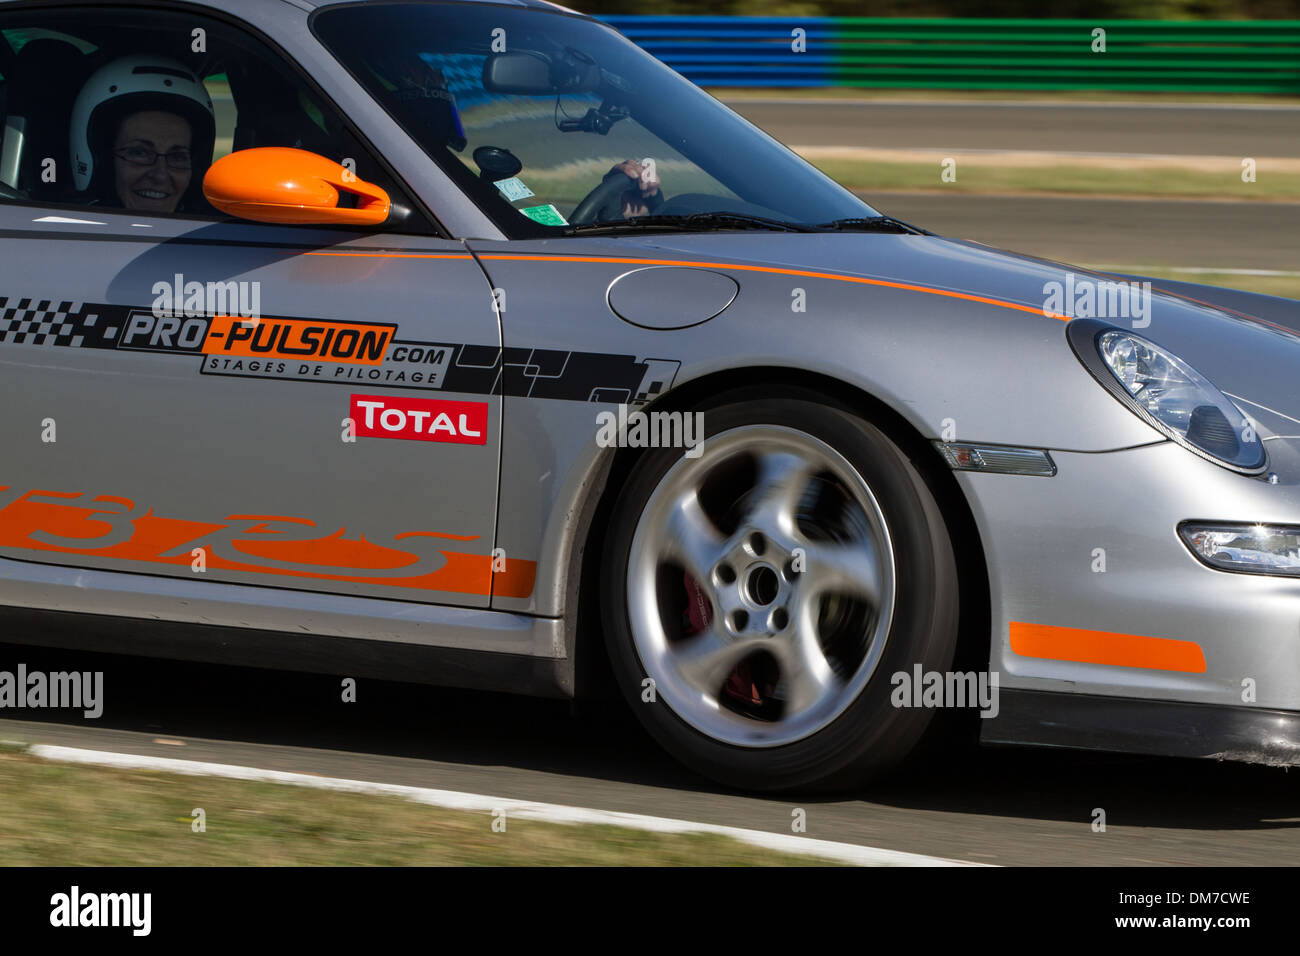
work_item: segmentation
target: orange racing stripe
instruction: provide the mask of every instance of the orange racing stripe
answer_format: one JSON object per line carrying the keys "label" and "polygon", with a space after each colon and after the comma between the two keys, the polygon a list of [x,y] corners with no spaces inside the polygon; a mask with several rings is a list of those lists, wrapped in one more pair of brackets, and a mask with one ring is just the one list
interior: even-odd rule
{"label": "orange racing stripe", "polygon": [[[1062,314],[1045,312],[1043,308],[967,293],[877,279],[823,272],[721,262],[705,262],[627,257],[595,257],[510,254],[502,253],[480,255],[481,260],[530,261],[547,262],[551,261],[671,266],[694,268],[728,269],[822,279],[879,286],[971,301],[1067,321],[1069,317]],[[440,254],[369,252],[314,251],[303,254],[311,256],[340,256],[398,258],[472,258],[469,254]]]}
{"label": "orange racing stripe", "polygon": [[1010,644],[1014,653],[1021,656],[1054,660],[1111,665],[1192,673],[1206,673],[1207,665],[1200,645],[1191,641],[1162,638],[1011,621],[1010,626]]}

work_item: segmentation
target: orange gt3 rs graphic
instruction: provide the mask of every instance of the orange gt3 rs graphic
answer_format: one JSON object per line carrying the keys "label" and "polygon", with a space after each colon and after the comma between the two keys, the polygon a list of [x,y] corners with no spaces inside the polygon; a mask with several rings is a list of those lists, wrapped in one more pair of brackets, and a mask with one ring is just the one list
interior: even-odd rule
{"label": "orange gt3 rs graphic", "polygon": [[395,535],[391,546],[368,541],[364,534],[349,535],[345,527],[324,533],[314,520],[290,516],[231,514],[215,522],[162,517],[126,498],[80,492],[26,491],[0,485],[0,548],[79,554],[168,565],[190,565],[201,556],[207,568],[350,582],[440,592],[526,597],[532,592],[537,563],[515,559],[500,561],[494,572],[492,556],[467,553],[447,547],[445,543],[475,541],[477,537],[416,530]]}

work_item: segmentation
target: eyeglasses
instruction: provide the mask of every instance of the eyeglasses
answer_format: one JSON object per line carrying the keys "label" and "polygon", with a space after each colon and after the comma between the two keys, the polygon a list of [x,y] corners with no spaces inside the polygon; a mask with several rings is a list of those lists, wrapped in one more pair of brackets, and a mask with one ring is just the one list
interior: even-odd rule
{"label": "eyeglasses", "polygon": [[152,167],[160,156],[164,158],[167,168],[176,171],[186,171],[190,169],[192,161],[190,151],[182,148],[174,149],[164,154],[148,148],[139,146],[130,146],[113,150],[114,155],[132,165],[142,167]]}

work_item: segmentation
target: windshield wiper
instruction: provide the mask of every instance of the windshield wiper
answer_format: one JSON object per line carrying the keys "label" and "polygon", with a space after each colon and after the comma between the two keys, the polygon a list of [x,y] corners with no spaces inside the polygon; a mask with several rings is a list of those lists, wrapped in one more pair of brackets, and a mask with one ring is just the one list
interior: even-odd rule
{"label": "windshield wiper", "polygon": [[888,216],[845,218],[815,225],[811,225],[741,213],[721,212],[704,212],[686,215],[651,215],[570,226],[565,231],[565,235],[585,235],[651,231],[708,231],[722,229],[755,230],[809,233],[835,231],[881,232],[920,235],[934,235],[928,231]]}
{"label": "windshield wiper", "polygon": [[818,232],[818,228],[797,223],[740,213],[709,212],[684,215],[651,215],[570,226],[565,231],[566,235],[612,234],[624,232],[655,231],[707,231],[719,229],[756,230],[791,232]]}
{"label": "windshield wiper", "polygon": [[876,216],[839,219],[820,224],[818,229],[840,231],[884,232],[921,235],[933,235],[933,233],[889,216]]}

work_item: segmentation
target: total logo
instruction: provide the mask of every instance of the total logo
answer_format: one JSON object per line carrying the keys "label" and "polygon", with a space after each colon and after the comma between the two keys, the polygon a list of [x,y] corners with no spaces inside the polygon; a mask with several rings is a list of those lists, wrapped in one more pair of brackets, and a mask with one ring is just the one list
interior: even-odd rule
{"label": "total logo", "polygon": [[486,402],[459,401],[353,394],[351,398],[351,417],[354,423],[356,436],[482,445],[487,441],[488,406]]}

